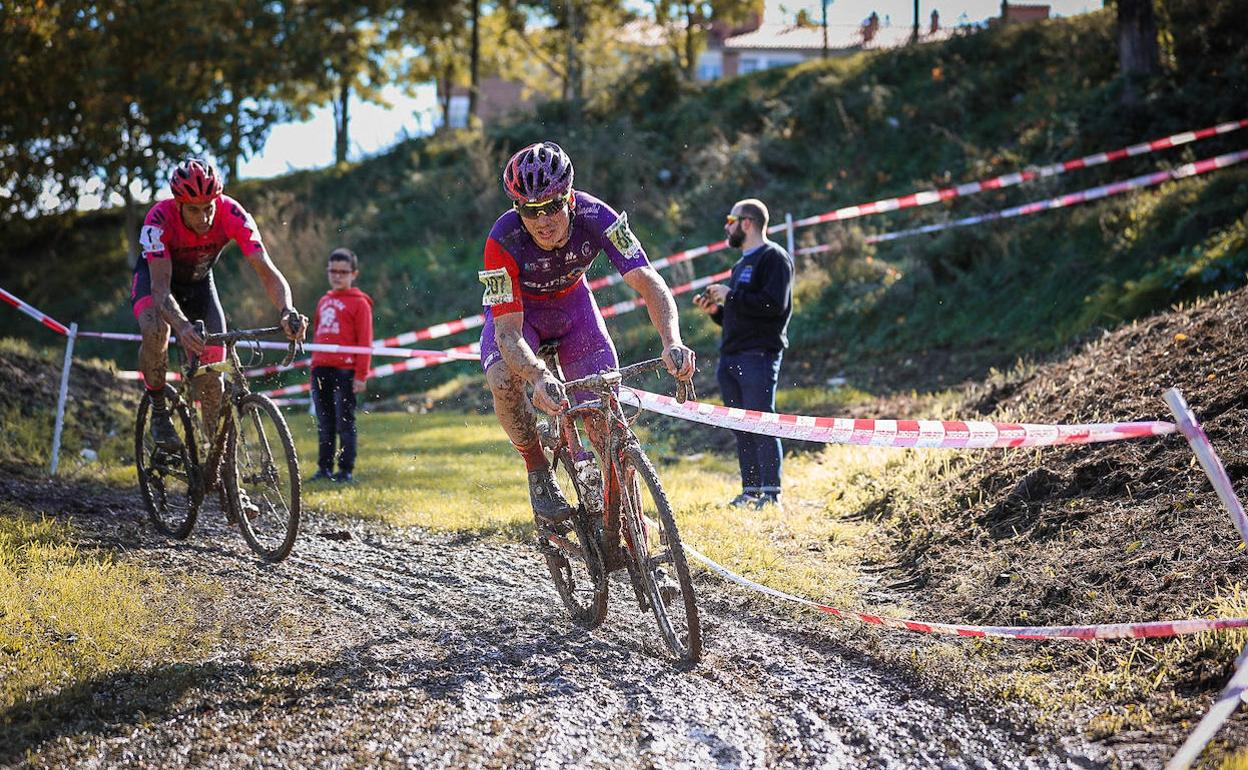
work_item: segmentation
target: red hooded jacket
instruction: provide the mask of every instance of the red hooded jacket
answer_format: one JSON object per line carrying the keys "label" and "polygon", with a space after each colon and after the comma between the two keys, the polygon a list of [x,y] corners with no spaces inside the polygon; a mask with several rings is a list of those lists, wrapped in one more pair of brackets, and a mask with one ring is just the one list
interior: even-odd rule
{"label": "red hooded jacket", "polygon": [[[330,290],[318,301],[313,322],[314,342],[320,344],[332,344],[371,347],[373,331],[372,299],[360,289],[353,287],[345,290]],[[312,356],[312,366],[354,369],[354,380],[365,380],[371,364],[371,354],[314,352]]]}

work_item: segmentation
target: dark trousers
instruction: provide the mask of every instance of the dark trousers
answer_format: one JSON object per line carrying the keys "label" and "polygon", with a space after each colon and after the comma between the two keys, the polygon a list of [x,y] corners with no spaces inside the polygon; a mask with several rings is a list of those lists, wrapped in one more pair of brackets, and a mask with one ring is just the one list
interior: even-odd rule
{"label": "dark trousers", "polygon": [[[717,378],[725,406],[771,412],[775,412],[775,394],[783,352],[756,351],[721,355],[717,371]],[[754,494],[776,494],[780,493],[783,453],[780,438],[739,431],[735,432],[743,492]]]}
{"label": "dark trousers", "polygon": [[329,367],[313,367],[312,372],[312,395],[318,422],[319,449],[318,454],[318,468],[327,473],[333,473],[336,438],[340,447],[338,466],[340,471],[353,472],[356,455],[356,423],[355,418],[356,398],[353,388],[354,370]]}

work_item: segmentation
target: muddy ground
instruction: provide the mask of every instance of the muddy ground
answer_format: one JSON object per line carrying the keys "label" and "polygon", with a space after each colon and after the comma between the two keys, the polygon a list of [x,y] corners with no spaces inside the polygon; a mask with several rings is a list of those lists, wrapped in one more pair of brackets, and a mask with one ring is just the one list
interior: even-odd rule
{"label": "muddy ground", "polygon": [[[776,606],[704,576],[697,582],[708,642],[705,660],[692,672],[677,671],[667,660],[651,621],[617,593],[605,626],[589,633],[569,624],[536,552],[523,544],[311,519],[293,557],[276,567],[259,563],[214,511],[185,543],[171,543],[154,534],[135,495],[110,488],[8,479],[0,480],[0,496],[73,522],[86,537],[84,545],[121,549],[134,561],[174,574],[218,581],[226,593],[208,612],[226,631],[207,657],[104,678],[68,695],[53,695],[5,714],[0,765],[43,767],[237,767],[694,768],[1093,768],[1118,766],[1109,751],[1033,730],[1023,715],[968,702],[833,640],[824,621],[788,616]],[[23,729],[37,716],[55,729],[32,734]]]}

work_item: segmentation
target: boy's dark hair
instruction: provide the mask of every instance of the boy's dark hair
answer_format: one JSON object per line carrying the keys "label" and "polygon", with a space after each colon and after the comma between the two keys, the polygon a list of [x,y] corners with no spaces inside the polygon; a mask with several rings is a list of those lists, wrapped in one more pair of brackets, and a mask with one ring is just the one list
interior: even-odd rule
{"label": "boy's dark hair", "polygon": [[329,261],[342,261],[349,262],[352,270],[354,271],[358,270],[358,256],[351,250],[344,247],[339,247],[330,252]]}

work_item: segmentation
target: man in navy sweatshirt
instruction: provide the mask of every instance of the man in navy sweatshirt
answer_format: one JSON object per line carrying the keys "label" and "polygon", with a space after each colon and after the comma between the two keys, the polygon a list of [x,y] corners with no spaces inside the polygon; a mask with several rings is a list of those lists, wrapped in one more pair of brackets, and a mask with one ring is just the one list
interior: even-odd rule
{"label": "man in navy sweatshirt", "polygon": [[[769,215],[766,205],[756,198],[737,201],[726,218],[725,231],[729,245],[742,250],[742,256],[733,267],[729,284],[711,284],[693,302],[723,328],[717,378],[726,406],[775,412],[775,393],[784,349],[788,343],[786,332],[792,309],[793,260],[782,247],[766,238]],[[743,492],[730,502],[735,506],[780,505],[782,456],[781,439],[735,430]]]}

